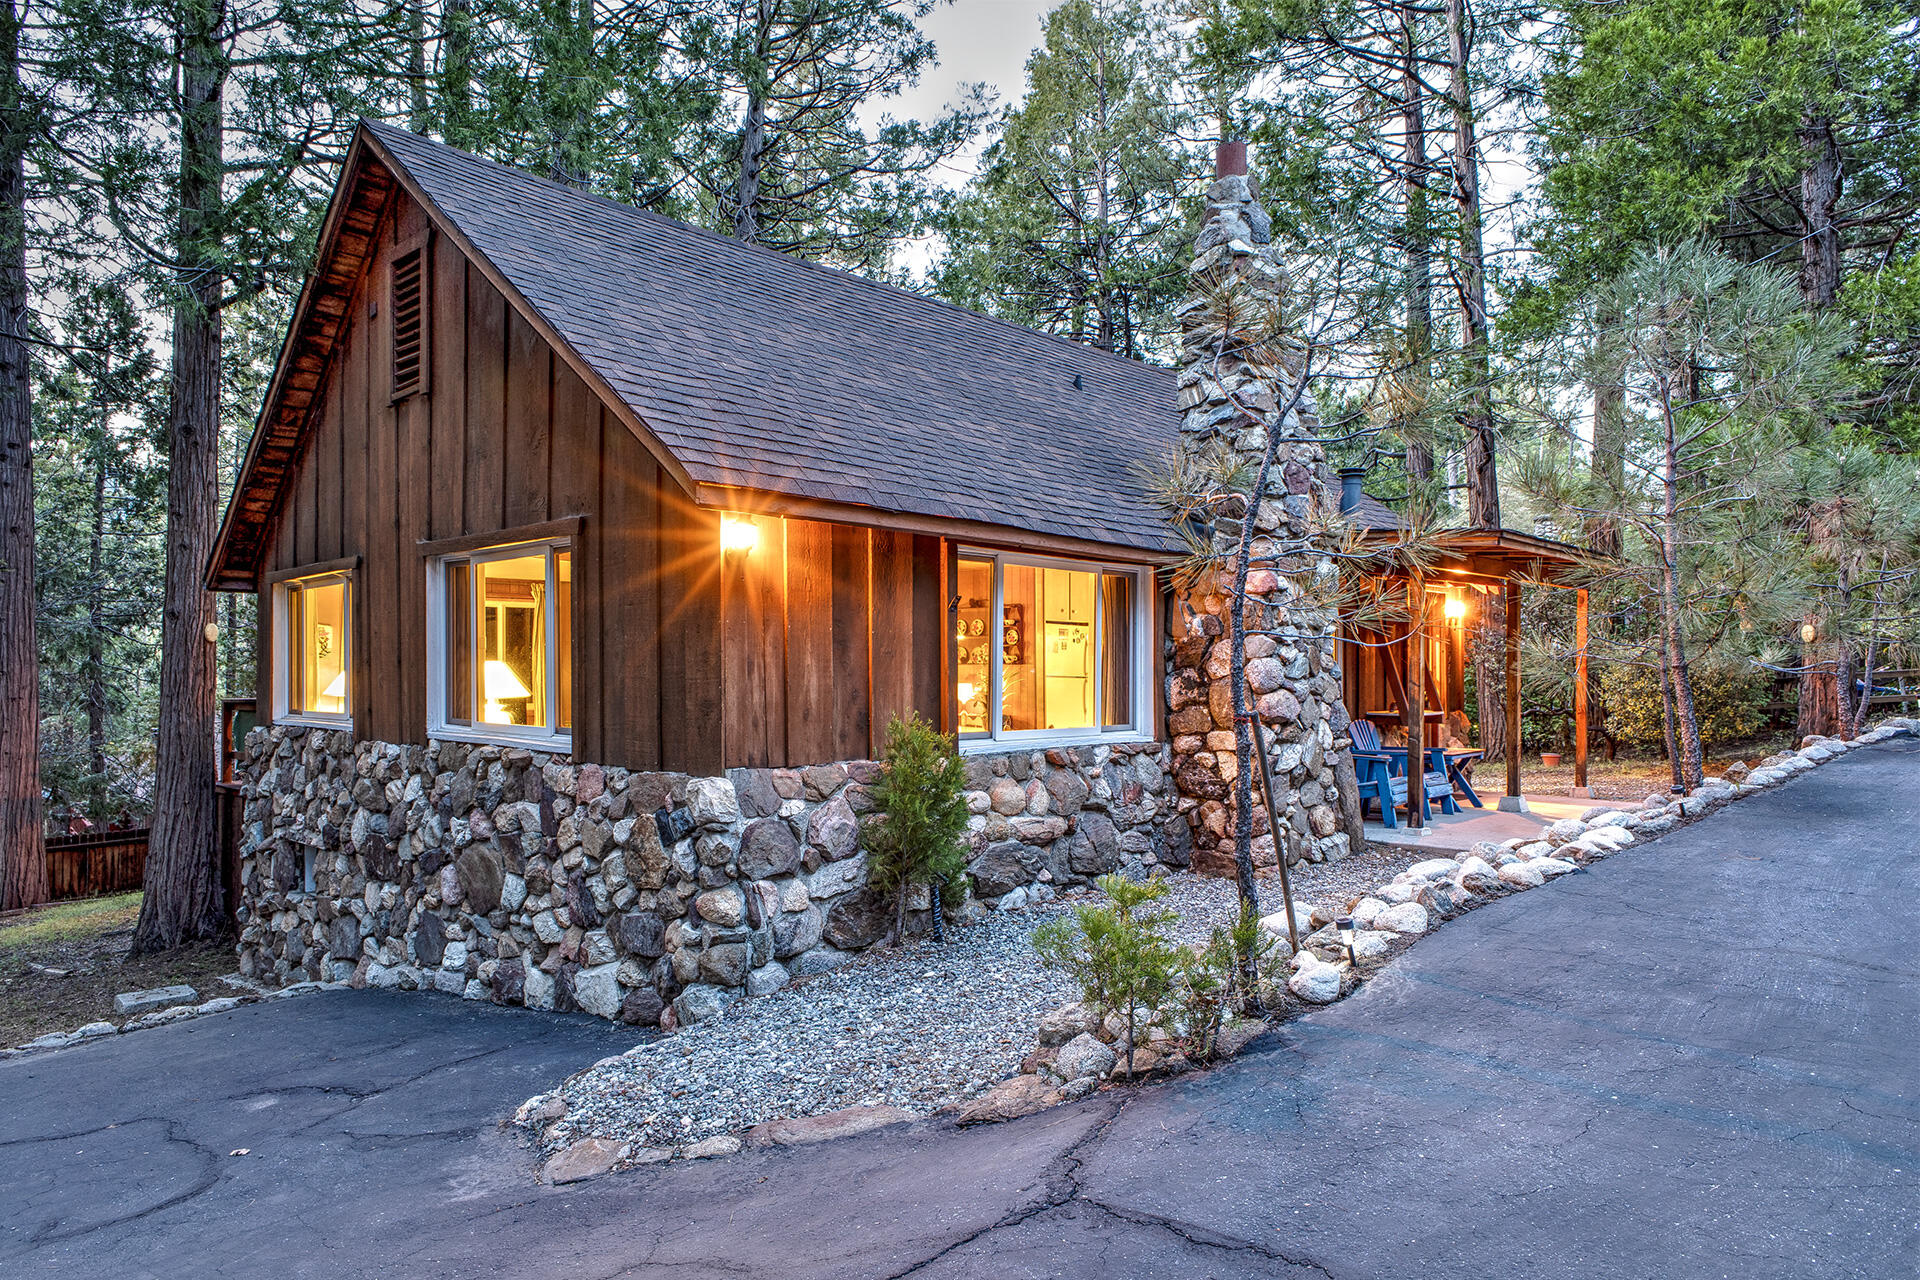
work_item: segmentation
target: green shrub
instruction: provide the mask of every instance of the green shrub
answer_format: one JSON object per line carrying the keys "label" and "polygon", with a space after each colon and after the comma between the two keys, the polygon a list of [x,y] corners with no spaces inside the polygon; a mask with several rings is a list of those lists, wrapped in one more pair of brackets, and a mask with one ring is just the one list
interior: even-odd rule
{"label": "green shrub", "polygon": [[1165,933],[1178,916],[1168,908],[1151,906],[1166,892],[1161,880],[1135,882],[1111,873],[1098,881],[1111,906],[1077,906],[1072,915],[1050,921],[1036,930],[1032,942],[1044,963],[1073,977],[1080,984],[1085,1002],[1101,1016],[1120,1013],[1127,1028],[1124,1049],[1128,1077],[1133,1076],[1133,1047],[1142,1034],[1162,1021],[1181,966],[1181,954]]}
{"label": "green shrub", "polygon": [[1205,944],[1189,949],[1181,960],[1175,997],[1178,1007],[1178,1034],[1184,1054],[1195,1062],[1209,1062],[1216,1054],[1219,1034],[1229,1015],[1244,1015],[1259,1009],[1266,1001],[1279,940],[1260,926],[1257,914],[1243,905],[1241,916],[1233,926],[1216,926]]}
{"label": "green shrub", "polygon": [[[1733,664],[1698,662],[1690,666],[1690,677],[1702,744],[1708,747],[1751,739],[1765,728],[1769,682],[1758,673]],[[1607,727],[1623,746],[1664,751],[1663,700],[1658,671],[1643,665],[1609,664],[1599,673],[1598,694],[1605,709]]]}
{"label": "green shrub", "polygon": [[880,777],[869,792],[875,811],[861,827],[861,844],[868,860],[870,884],[881,893],[895,895],[897,917],[896,936],[904,936],[907,898],[913,885],[928,885],[938,900],[932,918],[937,931],[940,907],[960,905],[967,893],[966,848],[962,841],[969,817],[963,793],[965,774],[953,738],[942,734],[913,712],[904,719],[896,717],[889,724]]}

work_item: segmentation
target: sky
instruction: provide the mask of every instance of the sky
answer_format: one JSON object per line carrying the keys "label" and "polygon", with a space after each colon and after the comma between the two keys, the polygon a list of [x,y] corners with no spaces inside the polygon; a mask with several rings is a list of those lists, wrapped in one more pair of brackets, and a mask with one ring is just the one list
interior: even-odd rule
{"label": "sky", "polygon": [[[1042,40],[1042,19],[1060,0],[958,0],[932,10],[919,24],[936,45],[939,64],[923,77],[919,85],[885,104],[886,112],[898,118],[928,118],[959,98],[962,86],[983,81],[995,95],[997,107],[1016,104],[1025,92],[1025,61]],[[976,148],[956,160],[946,182],[957,186],[972,174],[979,155]]]}

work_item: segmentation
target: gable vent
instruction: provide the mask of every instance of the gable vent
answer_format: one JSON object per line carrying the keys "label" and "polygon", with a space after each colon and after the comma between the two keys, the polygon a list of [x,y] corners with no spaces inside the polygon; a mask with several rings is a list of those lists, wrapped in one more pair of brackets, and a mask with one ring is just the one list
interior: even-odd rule
{"label": "gable vent", "polygon": [[390,320],[392,327],[392,399],[397,400],[427,390],[425,255],[424,246],[417,246],[396,255],[392,262]]}

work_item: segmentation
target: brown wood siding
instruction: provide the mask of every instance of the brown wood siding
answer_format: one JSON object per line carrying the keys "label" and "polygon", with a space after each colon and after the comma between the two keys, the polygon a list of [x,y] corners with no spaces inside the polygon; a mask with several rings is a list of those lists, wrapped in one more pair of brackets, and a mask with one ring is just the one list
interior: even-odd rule
{"label": "brown wood siding", "polygon": [[[364,738],[421,744],[427,728],[426,566],[420,544],[580,517],[574,564],[574,745],[577,760],[712,775],[728,767],[798,765],[878,755],[890,719],[910,711],[943,722],[946,545],[939,537],[765,516],[752,554],[721,556],[719,511],[695,506],[647,449],[446,235],[433,236],[421,210],[395,191],[377,225],[378,250],[350,303],[296,467],[300,472],[272,529],[266,574],[353,556],[355,733]],[[431,243],[428,392],[392,401],[387,283],[393,247],[425,238]],[[262,723],[270,706],[271,595],[258,599]]]}

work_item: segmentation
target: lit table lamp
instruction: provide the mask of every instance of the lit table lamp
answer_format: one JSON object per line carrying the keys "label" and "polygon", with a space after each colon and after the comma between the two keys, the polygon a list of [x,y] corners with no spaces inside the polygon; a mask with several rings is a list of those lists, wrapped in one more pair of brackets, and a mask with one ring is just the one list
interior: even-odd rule
{"label": "lit table lamp", "polygon": [[483,690],[486,701],[483,717],[488,724],[514,724],[507,710],[500,704],[504,700],[516,700],[531,697],[531,692],[506,663],[499,660],[486,660],[483,665]]}
{"label": "lit table lamp", "polygon": [[336,705],[328,709],[334,711],[344,711],[347,690],[346,681],[346,674],[343,668],[326,687],[320,695],[323,700],[332,700]]}

